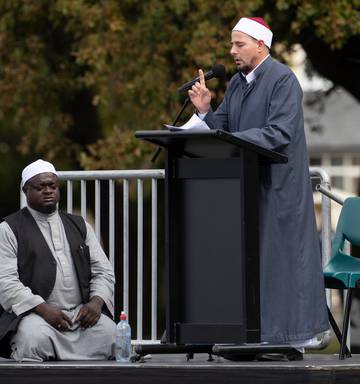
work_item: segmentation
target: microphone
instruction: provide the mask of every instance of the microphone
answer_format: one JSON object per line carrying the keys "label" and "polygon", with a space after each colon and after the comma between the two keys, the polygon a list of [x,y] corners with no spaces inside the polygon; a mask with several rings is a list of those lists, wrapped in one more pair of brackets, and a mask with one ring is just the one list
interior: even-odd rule
{"label": "microphone", "polygon": [[[226,70],[225,69],[224,65],[220,64],[215,64],[210,71],[209,71],[204,74],[205,80],[209,80],[215,77],[216,78],[220,78],[225,77]],[[197,77],[196,78],[184,84],[180,87],[178,88],[178,92],[181,93],[186,92],[191,89],[194,84],[200,80],[200,79],[201,78]]]}

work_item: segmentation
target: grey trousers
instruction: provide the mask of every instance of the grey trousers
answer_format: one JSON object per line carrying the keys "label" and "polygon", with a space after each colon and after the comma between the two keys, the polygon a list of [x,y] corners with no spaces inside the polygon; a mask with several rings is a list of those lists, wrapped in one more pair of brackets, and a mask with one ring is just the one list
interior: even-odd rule
{"label": "grey trousers", "polygon": [[[73,324],[70,330],[64,331],[60,331],[50,325],[41,317],[34,313],[31,313],[22,319],[17,332],[10,341],[12,352],[11,357],[17,361],[35,361],[58,360],[108,360],[114,356],[113,350],[113,345],[115,341],[116,324],[108,317],[102,314],[99,320],[93,327],[85,329],[81,329],[78,324]],[[68,315],[71,320],[75,319],[81,306],[71,311],[62,311]]]}

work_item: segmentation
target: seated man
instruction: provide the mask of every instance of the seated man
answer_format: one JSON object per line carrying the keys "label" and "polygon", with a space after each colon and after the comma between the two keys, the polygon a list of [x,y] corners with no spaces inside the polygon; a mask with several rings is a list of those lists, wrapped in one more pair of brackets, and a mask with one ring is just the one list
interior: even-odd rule
{"label": "seated man", "polygon": [[26,167],[22,173],[23,188],[27,201],[27,207],[5,218],[0,227],[0,351],[7,351],[16,361],[75,360],[101,360],[111,358],[115,332],[115,324],[111,318],[113,311],[114,275],[112,268],[91,227],[81,217],[58,211],[57,206],[60,197],[57,173],[52,163],[41,160],[37,160]]}

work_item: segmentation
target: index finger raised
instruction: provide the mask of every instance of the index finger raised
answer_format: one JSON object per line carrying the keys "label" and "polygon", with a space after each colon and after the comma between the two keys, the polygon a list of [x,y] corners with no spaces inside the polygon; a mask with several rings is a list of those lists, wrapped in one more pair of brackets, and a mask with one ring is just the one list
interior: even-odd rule
{"label": "index finger raised", "polygon": [[200,84],[201,86],[205,86],[205,77],[203,72],[202,69],[199,69],[199,78]]}

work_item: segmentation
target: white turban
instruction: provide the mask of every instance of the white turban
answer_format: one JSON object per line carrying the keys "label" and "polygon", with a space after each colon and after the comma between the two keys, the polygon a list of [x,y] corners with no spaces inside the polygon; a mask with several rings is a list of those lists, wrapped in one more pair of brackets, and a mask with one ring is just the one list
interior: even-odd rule
{"label": "white turban", "polygon": [[30,179],[35,176],[42,173],[52,173],[56,175],[57,175],[57,173],[54,166],[49,162],[39,159],[25,167],[22,172],[22,180],[23,186]]}
{"label": "white turban", "polygon": [[241,18],[238,22],[233,29],[233,31],[239,31],[245,33],[250,36],[257,40],[262,40],[269,49],[271,46],[273,34],[269,27],[262,18],[256,17],[252,18]]}

